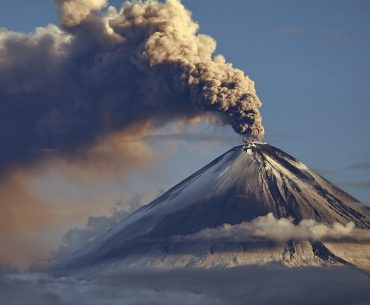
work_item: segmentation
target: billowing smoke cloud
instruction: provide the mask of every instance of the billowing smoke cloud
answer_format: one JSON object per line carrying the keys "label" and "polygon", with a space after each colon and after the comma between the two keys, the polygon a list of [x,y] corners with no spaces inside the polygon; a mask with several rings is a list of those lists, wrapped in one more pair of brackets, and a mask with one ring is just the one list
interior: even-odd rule
{"label": "billowing smoke cloud", "polygon": [[276,219],[271,212],[268,215],[257,218],[250,222],[245,222],[235,225],[225,224],[221,227],[210,229],[205,229],[197,233],[191,235],[178,237],[177,238],[189,240],[211,240],[224,239],[240,241],[244,241],[253,238],[264,238],[278,241],[299,240],[318,240],[343,239],[348,238],[358,240],[370,240],[370,231],[355,228],[354,223],[350,222],[346,225],[335,223],[331,225],[320,223],[312,219],[304,219],[298,224],[294,224],[293,219],[287,218]]}
{"label": "billowing smoke cloud", "polygon": [[112,7],[106,8],[106,0],[55,0],[60,16],[60,27],[50,26],[36,29],[32,34],[23,34],[4,30],[0,30],[0,136],[4,145],[0,145],[0,169],[44,158],[44,151],[53,151],[61,156],[76,155],[86,152],[105,136],[119,132],[123,134],[134,132],[140,135],[172,121],[187,121],[196,118],[213,118],[231,125],[237,133],[252,139],[261,139],[264,133],[259,112],[260,102],[255,92],[254,83],[244,73],[225,61],[222,55],[214,55],[216,42],[209,36],[198,34],[198,25],[192,20],[191,15],[178,0],[125,2],[119,13]]}
{"label": "billowing smoke cloud", "polygon": [[77,25],[93,12],[101,9],[107,4],[107,0],[55,0],[55,4],[56,3],[59,10],[61,24],[68,26],[73,26]]}

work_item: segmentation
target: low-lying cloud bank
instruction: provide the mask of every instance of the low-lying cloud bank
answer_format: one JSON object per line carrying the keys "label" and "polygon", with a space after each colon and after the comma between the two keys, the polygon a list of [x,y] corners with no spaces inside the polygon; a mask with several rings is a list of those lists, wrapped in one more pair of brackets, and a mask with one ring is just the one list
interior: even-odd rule
{"label": "low-lying cloud bank", "polygon": [[225,239],[239,241],[244,241],[253,238],[262,238],[271,239],[276,241],[299,240],[314,240],[343,239],[347,238],[357,240],[370,240],[370,230],[366,230],[355,228],[354,222],[348,222],[345,226],[339,223],[335,223],[331,225],[320,223],[312,219],[304,219],[298,224],[294,224],[293,219],[287,218],[276,219],[271,212],[268,215],[257,218],[250,222],[245,222],[236,225],[224,224],[223,226],[211,229],[205,229],[197,233],[190,235],[176,237],[185,240],[210,240]]}
{"label": "low-lying cloud bank", "polygon": [[10,305],[36,305],[45,304],[62,305],[66,304],[91,305],[108,305],[165,304],[192,305],[245,304],[262,305],[267,304],[282,305],[291,304],[310,305],[315,304],[358,305],[367,304],[370,298],[369,277],[351,269],[343,268],[339,269],[313,268],[289,269],[271,266],[261,267],[254,266],[245,268],[237,268],[222,270],[188,270],[166,271],[128,271],[119,273],[105,274],[91,280],[81,280],[65,278],[54,278],[44,274],[20,273],[12,273],[0,272],[0,303]]}

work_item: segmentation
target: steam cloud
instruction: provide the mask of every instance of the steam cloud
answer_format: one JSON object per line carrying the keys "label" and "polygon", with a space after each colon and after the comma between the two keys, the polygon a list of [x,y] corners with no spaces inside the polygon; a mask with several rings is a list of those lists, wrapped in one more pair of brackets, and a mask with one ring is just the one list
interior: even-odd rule
{"label": "steam cloud", "polygon": [[116,133],[144,134],[171,121],[184,121],[211,117],[231,125],[236,132],[250,139],[262,139],[264,132],[259,111],[261,103],[256,94],[253,82],[240,70],[227,63],[222,55],[214,55],[217,43],[209,36],[198,34],[198,25],[192,20],[191,15],[178,0],[125,2],[119,12],[108,5],[106,0],[55,0],[60,16],[60,27],[52,25],[37,29],[30,35],[0,29],[0,136],[3,142],[0,149],[0,168],[10,167],[43,158],[45,151],[53,151],[63,156],[85,152],[103,137]]}
{"label": "steam cloud", "polygon": [[179,237],[180,239],[195,240],[232,239],[230,240],[244,241],[254,237],[265,238],[277,241],[298,240],[314,240],[339,239],[348,238],[358,240],[370,240],[370,231],[355,228],[354,223],[350,222],[346,225],[335,223],[330,226],[316,221],[312,219],[304,219],[297,225],[293,223],[293,219],[286,218],[276,219],[271,212],[265,216],[259,217],[250,222],[245,222],[235,225],[225,224],[221,227],[210,229],[205,229],[192,235]]}

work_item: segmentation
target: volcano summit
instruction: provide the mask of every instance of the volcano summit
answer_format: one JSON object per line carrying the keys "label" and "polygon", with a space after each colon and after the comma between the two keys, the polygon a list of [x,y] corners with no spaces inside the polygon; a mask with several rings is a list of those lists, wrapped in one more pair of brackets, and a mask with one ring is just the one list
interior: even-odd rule
{"label": "volcano summit", "polygon": [[[370,228],[370,209],[348,194],[341,190],[297,160],[284,152],[270,145],[261,143],[251,143],[233,148],[171,189],[149,204],[140,208],[123,220],[67,259],[53,267],[53,272],[60,274],[79,274],[109,268],[113,266],[131,267],[144,266],[164,268],[183,267],[228,267],[253,264],[280,263],[287,266],[354,265],[361,268],[370,268],[370,259],[367,254],[370,249],[370,244],[362,239],[354,238],[353,230],[361,231],[362,236],[367,236]],[[289,234],[290,230],[299,230],[299,234]],[[278,230],[283,233],[284,237],[279,237]]]}

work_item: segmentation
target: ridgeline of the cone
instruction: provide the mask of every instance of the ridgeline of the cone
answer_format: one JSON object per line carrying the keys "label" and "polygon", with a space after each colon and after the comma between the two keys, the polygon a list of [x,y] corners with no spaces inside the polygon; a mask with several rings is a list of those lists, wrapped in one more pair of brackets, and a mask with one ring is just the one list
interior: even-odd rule
{"label": "ridgeline of the cone", "polygon": [[[155,248],[159,248],[166,252],[171,245],[170,241],[173,236],[191,234],[206,228],[213,228],[226,224],[238,224],[272,212],[276,218],[291,217],[297,222],[303,219],[314,219],[319,222],[329,224],[336,222],[346,224],[352,220],[358,228],[370,228],[370,209],[311,170],[293,157],[270,145],[261,143],[251,143],[235,147],[210,163],[177,185],[149,204],[141,208],[110,229],[104,234],[75,254],[59,267],[70,269],[120,260],[132,260],[142,253],[149,253]],[[197,251],[196,247],[188,245],[186,251]],[[299,251],[298,247],[293,251]]]}
{"label": "ridgeline of the cone", "polygon": [[[267,144],[251,144],[235,147],[177,185],[148,205],[139,210],[114,229],[125,227],[128,232],[125,238],[131,238],[145,233],[149,237],[164,237],[194,233],[202,229],[219,226],[225,223],[235,224],[262,216],[272,212],[276,218],[287,217],[292,217],[298,222],[303,219],[312,219],[329,224],[336,222],[346,224],[352,220],[358,227],[365,228],[369,227],[370,210],[361,204],[357,200],[309,169],[299,161],[280,150]],[[140,227],[133,230],[129,230],[132,226],[136,227],[137,222],[144,222]]]}

